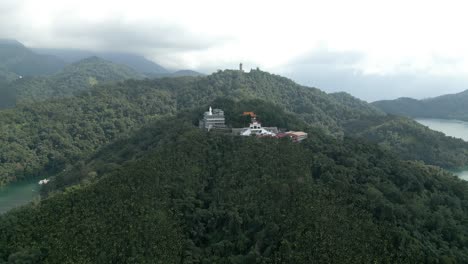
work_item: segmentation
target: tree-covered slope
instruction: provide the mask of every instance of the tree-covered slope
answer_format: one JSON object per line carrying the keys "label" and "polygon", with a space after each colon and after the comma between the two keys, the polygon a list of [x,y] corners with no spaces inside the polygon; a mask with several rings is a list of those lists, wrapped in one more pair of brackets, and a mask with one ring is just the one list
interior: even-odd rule
{"label": "tree-covered slope", "polygon": [[[468,227],[468,184],[438,169],[413,162],[402,161],[374,146],[353,139],[337,140],[318,131],[307,129],[311,137],[299,145],[285,140],[237,137],[208,133],[196,129],[189,114],[170,120],[158,121],[125,141],[120,141],[98,155],[116,157],[115,150],[127,148],[118,155],[128,161],[94,179],[52,195],[38,203],[14,210],[0,217],[0,259],[14,263],[18,260],[48,263],[404,263],[463,263],[468,261]],[[99,167],[112,164],[113,158],[101,159]]]}
{"label": "tree-covered slope", "polygon": [[445,136],[443,133],[432,130],[420,124],[413,120],[403,117],[390,115],[381,117],[369,118],[362,120],[356,120],[348,122],[344,127],[347,134],[351,136],[366,139],[398,154],[401,158],[409,160],[418,160],[423,161],[428,164],[440,166],[444,168],[458,168],[468,165],[468,143],[460,139]]}
{"label": "tree-covered slope", "polygon": [[347,94],[342,94],[340,100],[316,88],[307,87],[296,84],[291,80],[280,76],[257,70],[253,70],[248,73],[232,70],[224,70],[205,77],[165,78],[134,83],[130,81],[124,84],[128,87],[134,87],[138,86],[153,89],[157,87],[174,93],[179,105],[186,107],[191,107],[199,105],[204,105],[219,97],[237,100],[259,99],[277,104],[286,110],[295,113],[306,122],[327,130],[332,134],[339,135],[343,133],[341,126],[344,121],[359,118],[363,118],[367,116],[384,115],[380,110]]}
{"label": "tree-covered slope", "polygon": [[139,55],[129,53],[113,52],[99,52],[83,50],[65,49],[36,48],[35,48],[34,51],[40,54],[48,54],[53,55],[60,58],[65,61],[70,63],[74,63],[84,59],[90,57],[96,56],[112,62],[125,65],[139,72],[144,74],[151,73],[157,73],[161,74],[168,73],[168,70],[163,67],[162,66]]}
{"label": "tree-covered slope", "polygon": [[5,67],[0,65],[0,85],[3,86],[19,78],[20,77],[16,74],[10,71]]}
{"label": "tree-covered slope", "polygon": [[409,98],[401,98],[394,100],[387,100],[374,102],[373,105],[388,113],[411,117],[430,118],[455,119],[468,121],[468,90],[459,93],[446,95],[422,100],[418,100]]}
{"label": "tree-covered slope", "polygon": [[39,55],[30,50],[17,41],[9,40],[0,40],[0,66],[15,74],[23,76],[31,76],[48,74],[52,74],[60,70],[65,66],[66,63],[56,57],[48,55]]}
{"label": "tree-covered slope", "polygon": [[[340,136],[344,134],[343,126],[351,121],[364,120],[384,115],[372,106],[343,93],[329,95],[317,89],[300,86],[288,79],[260,71],[253,71],[249,73],[242,73],[238,71],[226,71],[203,77],[166,78],[151,80],[129,80],[124,82],[97,86],[74,97],[31,104],[23,104],[14,109],[0,112],[0,182],[3,183],[47,173],[54,173],[64,168],[69,162],[88,155],[103,145],[125,134],[130,130],[140,128],[148,120],[182,110],[208,106],[215,98],[224,98],[236,101],[243,100],[258,99],[272,103],[294,115],[309,125],[323,129],[327,133]],[[421,159],[430,164],[443,164],[449,167],[453,164],[468,164],[468,158],[463,154],[454,154],[459,150],[443,147],[449,138],[440,138],[440,151],[447,152],[439,156],[447,158],[434,163],[432,159],[425,159],[426,153],[412,153],[414,158]],[[409,151],[420,151],[407,144],[403,146]],[[414,135],[413,140],[420,140],[419,144],[427,143]],[[400,145],[408,142],[402,141]]]}
{"label": "tree-covered slope", "polygon": [[54,173],[64,168],[67,164],[93,152],[101,146],[119,137],[159,116],[173,113],[176,108],[176,103],[168,93],[155,89],[147,93],[140,94],[138,90],[124,89],[115,89],[102,87],[77,97],[20,106],[13,109],[0,111],[0,174],[0,183],[30,178],[42,174]]}
{"label": "tree-covered slope", "polygon": [[9,85],[9,89],[15,91],[17,104],[25,103],[29,103],[33,101],[42,101],[47,99],[69,97],[77,93],[91,88],[102,82],[121,81],[127,79],[140,79],[144,77],[135,71],[125,66],[112,63],[108,61],[95,57],[91,57],[67,66],[58,73],[51,76],[37,77],[29,77],[18,80]]}
{"label": "tree-covered slope", "polygon": [[380,113],[370,106],[348,106],[339,102],[317,89],[302,87],[285,78],[257,71],[248,74],[235,71],[226,71],[205,77],[187,77],[137,81],[132,80],[121,83],[98,86],[76,97],[33,104],[23,104],[13,109],[0,112],[0,124],[2,128],[0,135],[0,162],[0,182],[6,182],[47,172],[54,172],[64,167],[69,161],[90,153],[102,145],[120,136],[130,129],[136,129],[143,125],[145,120],[177,111],[207,105],[217,98],[224,98],[237,100],[258,98],[278,104],[282,108],[295,113],[309,124],[323,128],[333,134],[342,134],[340,123],[345,120]]}

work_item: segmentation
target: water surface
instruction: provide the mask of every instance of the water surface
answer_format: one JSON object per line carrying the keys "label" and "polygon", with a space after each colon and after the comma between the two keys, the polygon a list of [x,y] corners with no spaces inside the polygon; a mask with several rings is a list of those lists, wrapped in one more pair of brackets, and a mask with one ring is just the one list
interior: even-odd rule
{"label": "water surface", "polygon": [[6,186],[0,188],[0,214],[5,212],[15,207],[20,206],[26,204],[39,196],[39,186],[36,180],[32,181],[27,181],[10,184]]}
{"label": "water surface", "polygon": [[416,121],[426,126],[427,126],[433,130],[439,131],[449,136],[459,138],[468,141],[468,122],[458,120],[440,119],[420,119],[416,119]]}
{"label": "water surface", "polygon": [[[439,131],[445,134],[445,135],[454,137],[462,139],[468,142],[468,122],[458,120],[438,119],[423,119],[417,118],[416,121],[428,127],[433,130]],[[454,172],[457,176],[463,179],[468,181],[468,168]]]}

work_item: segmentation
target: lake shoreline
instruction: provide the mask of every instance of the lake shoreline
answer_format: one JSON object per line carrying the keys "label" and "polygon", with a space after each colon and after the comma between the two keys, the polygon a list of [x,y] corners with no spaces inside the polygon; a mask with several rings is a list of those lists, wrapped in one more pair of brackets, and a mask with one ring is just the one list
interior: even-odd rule
{"label": "lake shoreline", "polygon": [[0,215],[10,210],[15,208],[29,203],[40,197],[40,186],[38,183],[38,179],[32,179],[23,181],[16,182],[0,187]]}
{"label": "lake shoreline", "polygon": [[[414,118],[415,121],[423,125],[428,127],[433,130],[444,133],[447,136],[458,138],[468,142],[468,122],[460,120],[452,119],[423,118]],[[461,179],[468,181],[468,165],[466,166],[450,170],[446,170],[457,176]]]}

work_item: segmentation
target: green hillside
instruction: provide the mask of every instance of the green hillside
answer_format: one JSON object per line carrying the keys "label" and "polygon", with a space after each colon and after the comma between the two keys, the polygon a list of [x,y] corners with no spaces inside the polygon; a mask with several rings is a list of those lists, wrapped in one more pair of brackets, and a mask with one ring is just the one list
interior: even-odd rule
{"label": "green hillside", "polygon": [[10,71],[5,67],[0,65],[0,85],[4,86],[4,85],[17,79],[18,79],[18,75]]}
{"label": "green hillside", "polygon": [[369,105],[348,106],[337,101],[320,90],[302,87],[285,78],[262,72],[254,72],[247,74],[240,74],[236,71],[226,71],[205,77],[166,78],[140,81],[132,80],[117,84],[101,85],[76,97],[31,104],[24,104],[13,109],[0,112],[0,124],[3,128],[0,132],[0,182],[4,183],[42,174],[54,173],[62,169],[69,163],[90,154],[102,146],[134,129],[138,129],[149,120],[182,110],[207,105],[217,98],[224,98],[237,100],[258,98],[278,104],[282,108],[295,113],[309,124],[319,127],[335,135],[343,134],[340,124],[345,117],[350,119],[380,113]]}
{"label": "green hillside", "polygon": [[409,160],[420,160],[432,165],[436,165],[446,168],[457,168],[466,166],[468,163],[468,143],[460,139],[445,136],[443,133],[431,130],[411,119],[397,116],[389,115],[389,116],[370,118],[363,120],[356,120],[348,122],[345,126],[345,130],[349,136],[368,139],[370,142],[379,144],[383,148],[394,151],[401,158]]}
{"label": "green hillside", "polygon": [[73,63],[91,57],[96,56],[115,63],[125,65],[141,73],[145,74],[163,74],[168,73],[168,70],[154,62],[149,60],[144,57],[140,55],[130,53],[120,52],[100,52],[84,50],[70,49],[39,48],[33,48],[32,50],[37,53],[42,54],[46,54],[53,55],[69,63]]}
{"label": "green hillside", "polygon": [[16,104],[20,104],[29,103],[33,101],[42,101],[47,99],[69,97],[77,93],[91,88],[103,82],[120,81],[127,79],[140,79],[144,77],[135,71],[125,66],[112,63],[96,57],[92,57],[67,66],[62,70],[56,74],[46,77],[27,77],[16,81],[9,85],[9,89],[15,91],[16,95]]}
{"label": "green hillside", "polygon": [[30,50],[17,41],[0,39],[0,66],[12,73],[23,76],[30,76],[52,74],[60,70],[65,66],[66,63],[56,57],[47,55],[39,55]]}
{"label": "green hillside", "polygon": [[418,118],[430,118],[453,119],[468,121],[468,90],[459,93],[446,95],[422,100],[418,100],[409,98],[401,98],[394,100],[387,100],[374,102],[373,105],[388,113],[405,116]]}
{"label": "green hillside", "polygon": [[[468,184],[436,168],[401,160],[375,146],[351,139],[339,140],[307,127],[310,138],[300,144],[285,140],[236,137],[202,132],[193,125],[193,118],[201,112],[194,111],[156,122],[140,131],[103,149],[78,171],[72,168],[70,173],[83,174],[82,184],[51,195],[39,203],[14,210],[0,217],[0,258],[11,263],[110,263],[463,263],[468,261],[468,199]],[[268,121],[270,125],[281,125],[282,120],[297,125],[305,124],[271,105],[253,101],[237,103],[224,101],[218,102],[235,109],[259,105],[263,116],[275,111],[280,119]],[[101,168],[108,168],[102,172],[88,171]]]}
{"label": "green hillside", "polygon": [[[400,152],[402,148],[406,150],[405,157],[443,166],[448,168],[468,164],[468,156],[462,143],[455,149],[448,147],[459,143],[458,141],[422,130],[423,126],[413,124],[416,130],[426,134],[423,138],[417,134],[408,136],[413,141],[403,140],[396,141],[380,136],[362,132],[369,128],[364,126],[359,132],[349,128],[352,122],[366,122],[373,119],[385,123],[384,114],[372,106],[345,93],[329,95],[317,89],[300,86],[288,79],[260,71],[245,73],[237,71],[225,71],[202,77],[165,78],[152,80],[129,80],[124,82],[97,86],[74,97],[31,104],[24,104],[13,109],[0,111],[0,184],[41,175],[53,174],[66,168],[67,164],[86,157],[106,144],[128,134],[132,130],[139,129],[150,120],[174,114],[179,111],[207,106],[219,97],[236,101],[258,99],[274,104],[308,124],[338,138],[342,137],[348,129],[347,136],[372,137],[389,148]],[[438,152],[437,159],[425,153],[428,148],[413,148],[413,144],[422,145],[432,141],[437,141],[441,143],[432,147]],[[380,134],[387,135],[401,126],[393,121],[380,128],[388,130]],[[368,130],[375,133],[379,130]]]}

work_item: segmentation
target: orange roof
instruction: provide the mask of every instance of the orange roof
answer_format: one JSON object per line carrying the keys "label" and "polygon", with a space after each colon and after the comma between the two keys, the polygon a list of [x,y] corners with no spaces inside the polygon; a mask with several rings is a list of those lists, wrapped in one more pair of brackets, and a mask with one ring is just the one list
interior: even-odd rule
{"label": "orange roof", "polygon": [[247,116],[256,117],[256,114],[253,112],[243,112],[243,116]]}

